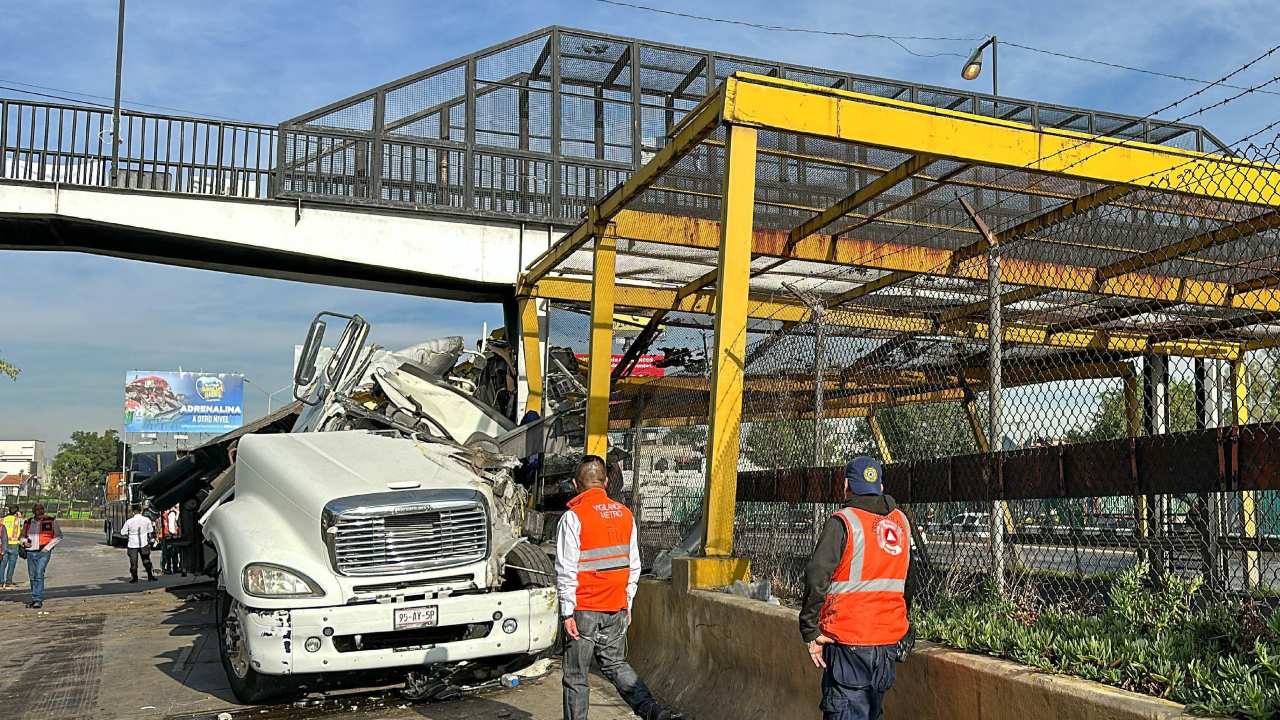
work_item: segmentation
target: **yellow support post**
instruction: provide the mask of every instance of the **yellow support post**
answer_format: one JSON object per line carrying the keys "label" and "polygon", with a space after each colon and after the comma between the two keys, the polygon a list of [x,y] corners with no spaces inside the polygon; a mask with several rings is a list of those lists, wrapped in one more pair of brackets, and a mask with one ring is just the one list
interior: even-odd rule
{"label": "yellow support post", "polygon": [[527,389],[527,396],[524,409],[526,413],[532,409],[542,415],[543,383],[541,341],[536,298],[523,297],[518,299],[520,316],[520,333],[522,345],[521,369],[525,377]]}
{"label": "yellow support post", "polygon": [[867,415],[867,419],[871,433],[876,444],[883,463],[888,464],[893,462],[891,451],[884,434],[878,418],[874,413],[869,411]]}
{"label": "yellow support post", "polygon": [[977,410],[977,403],[975,398],[968,398],[962,403],[976,445],[979,452],[986,453],[990,451],[987,435],[980,417]]}
{"label": "yellow support post", "polygon": [[[1242,354],[1240,358],[1231,362],[1233,420],[1237,430],[1248,422],[1248,392],[1246,372],[1246,362],[1247,354]],[[1246,543],[1252,541],[1256,543],[1259,537],[1259,521],[1256,495],[1255,491],[1241,491],[1241,520],[1244,539]],[[1244,574],[1247,590],[1254,590],[1259,586],[1260,576],[1259,552],[1255,550],[1244,550]]]}
{"label": "yellow support post", "polygon": [[733,535],[740,442],[745,357],[756,171],[757,130],[731,125],[728,129],[722,213],[722,233],[718,256],[718,278],[715,300],[714,343],[715,352],[711,379],[708,471],[704,507],[706,522],[704,550],[707,557],[729,558],[733,551]]}
{"label": "yellow support post", "polygon": [[608,416],[613,335],[614,298],[616,257],[616,240],[612,237],[596,236],[593,258],[593,278],[591,292],[591,319],[588,366],[588,394],[586,414],[586,453],[605,458],[608,450]]}
{"label": "yellow support post", "polygon": [[[1133,438],[1141,434],[1142,417],[1141,394],[1136,372],[1128,365],[1128,370],[1122,374],[1125,407],[1126,427],[1127,437]],[[1136,535],[1140,538],[1147,538],[1149,534],[1147,498],[1141,495],[1133,495],[1135,529]],[[1139,557],[1148,557],[1146,549],[1139,549]]]}

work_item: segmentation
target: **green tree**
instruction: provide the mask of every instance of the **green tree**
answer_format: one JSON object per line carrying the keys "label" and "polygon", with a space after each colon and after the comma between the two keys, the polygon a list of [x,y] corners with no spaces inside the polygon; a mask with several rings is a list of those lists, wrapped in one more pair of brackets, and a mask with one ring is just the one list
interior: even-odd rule
{"label": "green tree", "polygon": [[15,365],[1,357],[0,358],[0,375],[8,376],[10,379],[16,381],[18,374],[22,371]]}
{"label": "green tree", "polygon": [[[841,446],[838,435],[827,421],[818,426],[811,418],[750,423],[746,426],[743,453],[754,463],[762,468],[771,469],[822,466],[838,464],[842,459]],[[819,462],[815,463],[814,433],[819,427],[824,435]]]}
{"label": "green tree", "polygon": [[[1074,429],[1065,434],[1068,442],[1086,442],[1119,439],[1128,436],[1128,425],[1126,405],[1123,389],[1117,388],[1102,392],[1100,404],[1093,416],[1089,427],[1082,430]],[[1169,386],[1169,432],[1181,432],[1194,429],[1196,425],[1194,385],[1186,381],[1172,381]],[[1138,392],[1141,399],[1142,385],[1139,379]]]}
{"label": "green tree", "polygon": [[122,447],[115,430],[107,430],[102,433],[87,431],[75,431],[69,441],[61,444],[51,466],[52,488],[63,497],[85,499],[96,497],[107,473],[120,469]]}
{"label": "green tree", "polygon": [[[958,403],[919,403],[878,409],[875,412],[895,463],[927,460],[977,452],[978,448],[963,407]],[[871,439],[865,422],[859,426],[859,433]]]}

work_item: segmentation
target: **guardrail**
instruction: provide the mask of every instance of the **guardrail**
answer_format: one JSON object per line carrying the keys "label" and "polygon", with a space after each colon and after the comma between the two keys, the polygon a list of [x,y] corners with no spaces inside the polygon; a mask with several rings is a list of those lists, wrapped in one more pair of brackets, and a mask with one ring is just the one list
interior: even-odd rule
{"label": "guardrail", "polygon": [[121,114],[115,154],[112,147],[112,113],[110,109],[0,98],[0,179],[52,182],[97,187],[112,187],[181,193],[264,199],[272,196],[274,163],[279,130],[273,126],[126,111]]}

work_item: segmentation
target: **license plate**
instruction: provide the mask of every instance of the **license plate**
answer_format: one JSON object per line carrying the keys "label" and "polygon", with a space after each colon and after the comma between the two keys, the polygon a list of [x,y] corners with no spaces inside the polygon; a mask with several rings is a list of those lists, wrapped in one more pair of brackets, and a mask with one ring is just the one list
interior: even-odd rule
{"label": "license plate", "polygon": [[438,625],[438,606],[420,606],[416,607],[400,608],[394,609],[393,622],[394,629],[398,630],[425,627],[432,627]]}

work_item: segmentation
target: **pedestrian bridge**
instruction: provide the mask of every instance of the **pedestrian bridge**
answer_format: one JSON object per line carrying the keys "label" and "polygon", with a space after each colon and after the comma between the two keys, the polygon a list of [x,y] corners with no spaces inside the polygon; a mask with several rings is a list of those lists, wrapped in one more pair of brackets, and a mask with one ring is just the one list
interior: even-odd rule
{"label": "pedestrian bridge", "polygon": [[445,298],[476,301],[503,301],[510,296],[520,268],[547,248],[553,229],[492,220],[455,218],[387,209],[305,204],[300,200],[188,194],[24,180],[0,182],[0,249],[76,251],[213,270]]}

